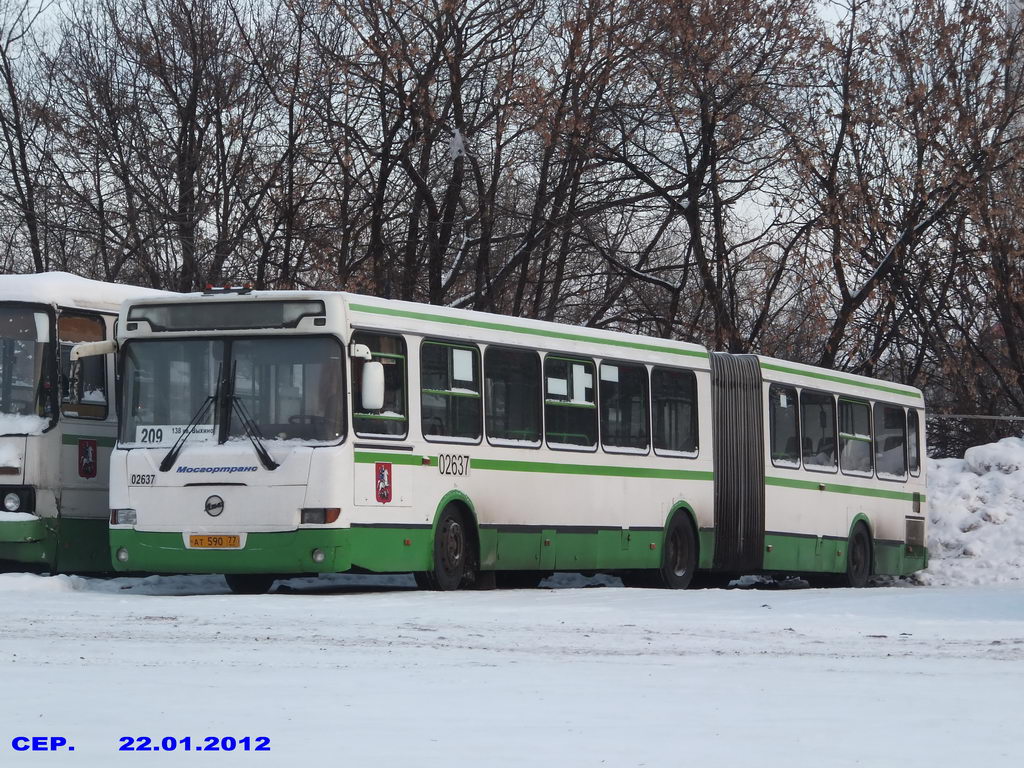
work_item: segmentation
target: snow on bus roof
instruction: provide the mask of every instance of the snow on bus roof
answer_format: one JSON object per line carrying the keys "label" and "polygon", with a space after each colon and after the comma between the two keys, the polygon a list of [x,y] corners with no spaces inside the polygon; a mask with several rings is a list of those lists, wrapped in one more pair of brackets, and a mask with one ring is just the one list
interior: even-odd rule
{"label": "snow on bus roof", "polygon": [[[559,339],[573,342],[602,344],[621,348],[685,356],[692,361],[707,360],[708,354],[704,347],[692,343],[573,325],[421,303],[380,298],[347,292],[317,291],[253,291],[242,293],[226,292],[179,294],[175,296],[174,303],[213,301],[284,301],[305,300],[344,301],[350,311],[364,315],[387,317],[392,321],[405,320],[417,325],[427,322],[501,332],[520,333],[527,337]],[[163,302],[146,297],[132,304],[143,305]]]}
{"label": "snow on bus roof", "polygon": [[[838,385],[870,391],[879,399],[885,399],[884,395],[907,398],[917,405],[923,405],[923,394],[920,389],[907,385],[845,372],[822,368],[811,365],[763,356],[758,357],[764,379],[771,381],[792,383],[836,391]],[[806,379],[806,382],[793,379]]]}
{"label": "snow on bus roof", "polygon": [[385,299],[356,294],[344,293],[349,309],[356,312],[401,318],[408,320],[431,322],[497,331],[517,332],[537,336],[586,343],[606,344],[639,350],[684,355],[693,359],[707,359],[709,353],[702,345],[681,341],[568,324],[411,302]]}
{"label": "snow on bus roof", "polygon": [[143,297],[168,297],[176,294],[149,288],[104,282],[81,277],[63,272],[48,272],[44,273],[16,275],[0,275],[0,301],[13,301],[52,304],[87,309],[117,311],[125,300]]}
{"label": "snow on bus roof", "polygon": [[[686,356],[690,366],[698,360],[707,361],[710,352],[699,344],[642,335],[428,304],[382,298],[346,292],[289,290],[285,291],[269,291],[175,294],[174,302],[222,300],[335,300],[342,297],[350,311],[367,316],[389,317],[417,323],[427,322],[501,332],[509,332],[582,343],[595,343],[636,350]],[[827,389],[837,389],[836,385],[906,398],[916,404],[924,402],[921,391],[913,387],[873,378],[757,355],[764,379],[772,381],[789,381],[795,377]],[[139,304],[159,302],[159,297],[140,297]]]}

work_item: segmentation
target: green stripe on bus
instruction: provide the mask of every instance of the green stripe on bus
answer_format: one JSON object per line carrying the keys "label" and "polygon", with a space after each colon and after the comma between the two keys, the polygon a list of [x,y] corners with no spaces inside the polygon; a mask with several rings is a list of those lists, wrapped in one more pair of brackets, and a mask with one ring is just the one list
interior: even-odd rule
{"label": "green stripe on bus", "polygon": [[875,390],[907,397],[923,399],[921,393],[914,391],[878,383],[865,382],[832,373],[798,369],[761,361],[759,365],[762,369],[823,380],[826,381]]}
{"label": "green stripe on bus", "polygon": [[350,303],[349,308],[357,312],[390,316],[455,325],[558,339],[583,342],[625,348],[707,359],[708,353],[702,350],[692,350],[614,339],[605,339],[560,331],[523,327],[505,323],[475,320],[449,316],[389,308],[383,308]]}
{"label": "green stripe on bus", "polygon": [[598,465],[586,465],[504,460],[478,459],[470,459],[471,469],[520,472],[624,477],[711,481],[714,477],[713,472],[705,471],[661,469],[645,467],[629,467]]}
{"label": "green stripe on bus", "polygon": [[[646,467],[628,467],[601,465],[587,465],[511,460],[502,460],[470,458],[470,468],[480,470],[574,475],[709,481],[714,480],[714,473],[709,471],[662,469]],[[774,477],[765,477],[765,485],[855,495],[909,501],[915,501],[915,493],[909,492],[844,485],[825,482],[825,489],[819,488],[820,482]],[[399,465],[424,466],[437,466],[437,456],[427,457],[402,453],[375,453],[355,452],[355,463],[387,462]],[[923,503],[927,497],[921,493],[917,498]],[[429,459],[429,464],[424,463],[423,458]]]}
{"label": "green stripe on bus", "polygon": [[[580,475],[712,481],[714,476],[713,472],[705,471],[662,469],[645,467],[627,467],[600,465],[586,465],[514,460],[499,460],[470,458],[470,468],[479,470]],[[400,465],[437,466],[437,457],[394,453],[375,453],[355,452],[355,463],[368,463],[387,462]],[[423,462],[423,458],[429,458],[429,465]],[[454,451],[459,445],[452,445]]]}
{"label": "green stripe on bus", "polygon": [[80,435],[64,434],[62,438],[62,444],[67,445],[77,445],[80,440],[95,440],[98,447],[114,447],[116,443],[116,438]]}
{"label": "green stripe on bus", "polygon": [[[830,483],[825,480],[819,482],[767,476],[765,480],[765,485],[823,492],[837,493],[909,501],[915,501],[915,493],[877,488],[868,488]],[[924,494],[918,494],[917,499],[924,503],[926,498]]]}
{"label": "green stripe on bus", "polygon": [[[355,452],[355,463],[375,463],[380,462],[401,465],[410,465],[419,466],[424,465],[423,459],[428,458],[418,454],[398,453],[377,453]],[[432,460],[436,462],[436,458]]]}

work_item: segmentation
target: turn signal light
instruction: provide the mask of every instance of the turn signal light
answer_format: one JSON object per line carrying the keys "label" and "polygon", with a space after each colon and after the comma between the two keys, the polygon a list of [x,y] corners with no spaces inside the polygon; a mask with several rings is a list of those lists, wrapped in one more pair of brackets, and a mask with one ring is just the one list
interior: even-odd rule
{"label": "turn signal light", "polygon": [[337,521],[341,512],[340,508],[305,508],[301,510],[301,524],[330,524]]}

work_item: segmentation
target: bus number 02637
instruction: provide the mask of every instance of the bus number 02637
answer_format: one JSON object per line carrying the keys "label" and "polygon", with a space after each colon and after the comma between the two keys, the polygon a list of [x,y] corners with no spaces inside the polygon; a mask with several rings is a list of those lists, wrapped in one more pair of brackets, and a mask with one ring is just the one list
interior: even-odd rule
{"label": "bus number 02637", "polygon": [[439,474],[448,475],[464,476],[469,474],[470,466],[470,457],[467,455],[455,454],[439,454],[438,459],[438,464]]}

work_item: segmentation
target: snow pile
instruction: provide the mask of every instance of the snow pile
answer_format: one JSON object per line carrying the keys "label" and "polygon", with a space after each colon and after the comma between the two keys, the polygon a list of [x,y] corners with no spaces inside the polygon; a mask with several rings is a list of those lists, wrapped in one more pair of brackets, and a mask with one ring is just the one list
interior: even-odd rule
{"label": "snow pile", "polygon": [[49,425],[49,420],[35,415],[19,415],[4,413],[0,413],[0,435],[22,435],[29,434],[34,435],[41,434]]}
{"label": "snow pile", "polygon": [[0,523],[5,522],[30,522],[39,519],[34,515],[29,513],[19,512],[8,512],[5,510],[0,509]]}
{"label": "snow pile", "polygon": [[16,446],[6,442],[0,442],[0,467],[4,467],[16,469],[20,469],[22,465],[22,458],[21,453]]}
{"label": "snow pile", "polygon": [[1006,438],[997,443],[968,449],[963,459],[940,459],[929,462],[928,486],[930,567],[919,576],[925,583],[938,585],[1024,582],[1024,439]]}
{"label": "snow pile", "polygon": [[90,589],[90,580],[81,577],[64,575],[48,576],[26,573],[0,573],[0,592],[6,593],[17,592],[69,592],[86,591]]}

